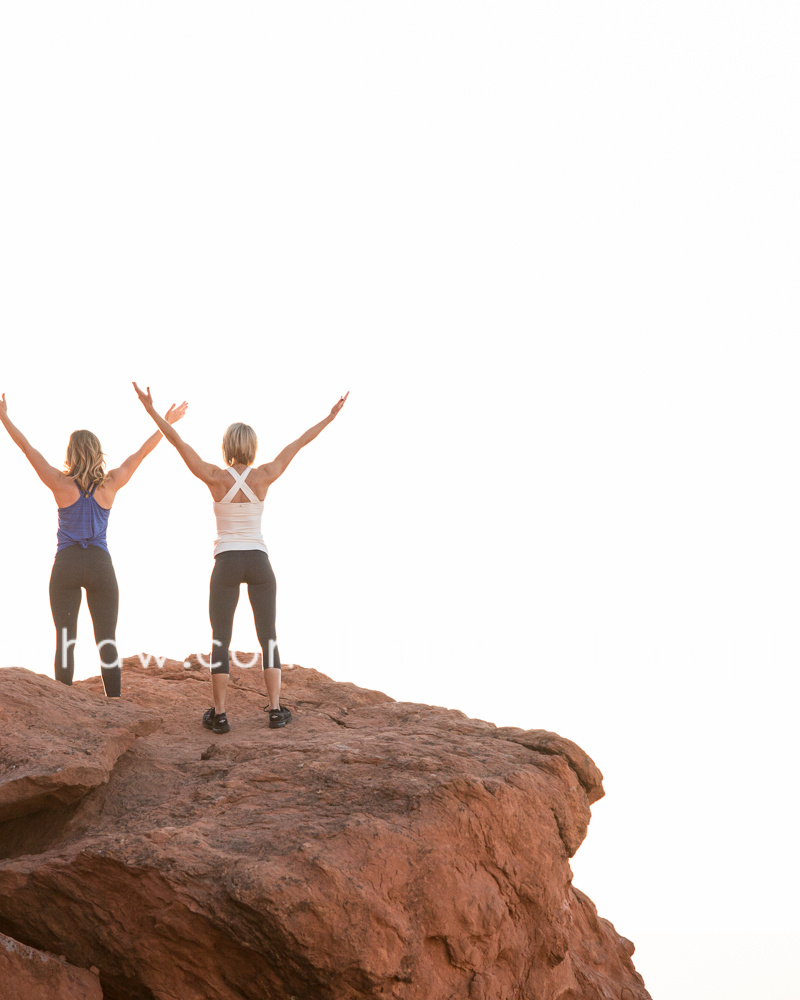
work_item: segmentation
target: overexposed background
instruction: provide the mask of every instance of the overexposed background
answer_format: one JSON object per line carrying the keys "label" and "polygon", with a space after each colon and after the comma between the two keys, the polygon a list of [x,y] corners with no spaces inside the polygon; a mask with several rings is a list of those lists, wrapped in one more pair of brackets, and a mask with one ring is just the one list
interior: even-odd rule
{"label": "overexposed background", "polygon": [[[269,492],[264,528],[279,586],[278,635],[282,658],[405,699],[448,706],[501,725],[553,729],[581,744],[605,772],[607,797],[595,806],[590,835],[574,860],[575,882],[637,947],[635,962],[655,1000],[796,1000],[799,980],[794,770],[800,636],[799,312],[799,9],[794,2],[375,2],[165,3],[5,3],[0,10],[0,238],[2,359],[0,379],[11,417],[53,464],[60,466],[71,429],[93,428],[114,467],[153,430],[129,383],[150,384],[158,406],[190,400],[180,431],[207,460],[219,461],[222,430],[235,419],[255,425],[265,462],[352,391],[344,410]],[[208,648],[207,591],[214,526],[209,494],[163,442],[116,500],[109,537],[122,595],[118,636],[123,655],[144,651],[177,657]],[[2,550],[0,662],[51,674],[54,636],[46,592],[57,527],[54,503],[10,440],[0,438]],[[79,678],[98,671],[85,605],[76,649]],[[233,647],[256,648],[250,612],[243,594]]]}

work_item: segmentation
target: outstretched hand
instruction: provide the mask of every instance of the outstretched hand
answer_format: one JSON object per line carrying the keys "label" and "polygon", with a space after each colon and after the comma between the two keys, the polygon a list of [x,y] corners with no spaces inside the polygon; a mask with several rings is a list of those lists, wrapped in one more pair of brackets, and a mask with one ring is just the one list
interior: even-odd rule
{"label": "outstretched hand", "polygon": [[[171,425],[182,419],[186,412],[189,404],[185,401],[178,405],[172,404],[164,416],[164,419]],[[132,384],[140,400],[148,412],[155,413],[150,387],[144,393],[138,386],[135,381]]]}
{"label": "outstretched hand", "polygon": [[153,407],[153,402],[149,387],[147,387],[146,393],[140,389],[135,381],[132,384],[140,400],[147,410],[154,408]]}
{"label": "outstretched hand", "polygon": [[186,413],[188,406],[188,402],[184,401],[178,405],[172,404],[165,415],[165,419],[169,424],[173,424],[180,420]]}
{"label": "outstretched hand", "polygon": [[331,417],[335,417],[339,412],[343,406],[346,400],[349,395],[349,390],[345,395],[341,397],[331,410]]}
{"label": "outstretched hand", "polygon": [[0,401],[0,414],[5,415],[7,414],[7,404],[4,392]]}

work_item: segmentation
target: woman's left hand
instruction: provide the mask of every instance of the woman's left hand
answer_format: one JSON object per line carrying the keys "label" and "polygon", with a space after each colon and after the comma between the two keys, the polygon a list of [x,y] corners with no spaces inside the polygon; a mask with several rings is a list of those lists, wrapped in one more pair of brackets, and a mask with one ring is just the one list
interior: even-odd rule
{"label": "woman's left hand", "polygon": [[4,392],[0,401],[0,414],[7,415],[7,404]]}
{"label": "woman's left hand", "polygon": [[173,403],[165,415],[165,419],[169,424],[173,424],[180,420],[186,413],[188,406],[188,402],[184,401],[177,406]]}
{"label": "woman's left hand", "polygon": [[149,387],[147,387],[146,393],[140,389],[135,381],[132,384],[140,400],[147,410],[153,410],[153,402]]}

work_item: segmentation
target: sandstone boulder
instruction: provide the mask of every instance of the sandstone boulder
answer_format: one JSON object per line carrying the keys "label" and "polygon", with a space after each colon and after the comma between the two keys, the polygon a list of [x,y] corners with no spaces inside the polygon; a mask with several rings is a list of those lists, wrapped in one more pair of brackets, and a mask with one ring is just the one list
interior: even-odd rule
{"label": "sandstone boulder", "polygon": [[502,728],[441,708],[404,703],[300,667],[284,671],[284,694],[295,720],[283,730],[268,730],[260,668],[233,669],[228,706],[232,732],[217,737],[199,724],[211,692],[207,672],[193,657],[143,666],[139,658],[126,658],[122,703],[106,703],[98,677],[68,688],[18,669],[0,670],[0,705],[16,713],[0,756],[0,930],[29,946],[65,956],[75,967],[98,967],[105,1000],[389,1000],[647,1000],[648,994],[630,959],[634,949],[572,884],[569,861],[587,833],[591,804],[603,794],[600,772],[580,747],[552,733]]}

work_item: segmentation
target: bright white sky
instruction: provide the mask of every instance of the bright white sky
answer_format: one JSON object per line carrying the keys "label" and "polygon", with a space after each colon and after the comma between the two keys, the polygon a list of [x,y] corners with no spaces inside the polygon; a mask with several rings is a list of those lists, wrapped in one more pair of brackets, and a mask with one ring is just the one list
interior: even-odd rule
{"label": "bright white sky", "polygon": [[[0,11],[1,384],[12,418],[54,465],[60,465],[71,429],[95,429],[113,467],[152,432],[129,381],[151,385],[157,405],[191,401],[180,431],[207,460],[219,461],[221,432],[234,419],[255,425],[265,462],[352,390],[339,419],[300,456],[269,496],[264,527],[279,586],[278,636],[282,657],[344,680],[504,724],[555,730],[581,744],[605,771],[607,792],[574,864],[576,882],[637,947],[636,963],[656,1000],[795,1000],[799,971],[788,955],[798,936],[795,759],[800,588],[798,329],[800,10],[795,2],[388,2],[166,3],[5,3]],[[207,591],[214,528],[209,494],[163,442],[115,503],[109,538],[123,597],[118,635],[125,656],[141,650],[177,657],[208,648]],[[54,641],[46,589],[55,545],[55,505],[11,442],[1,440],[3,549],[1,662],[50,674]],[[77,650],[78,677],[98,672],[85,606]],[[233,646],[255,649],[251,615],[243,594]]]}

